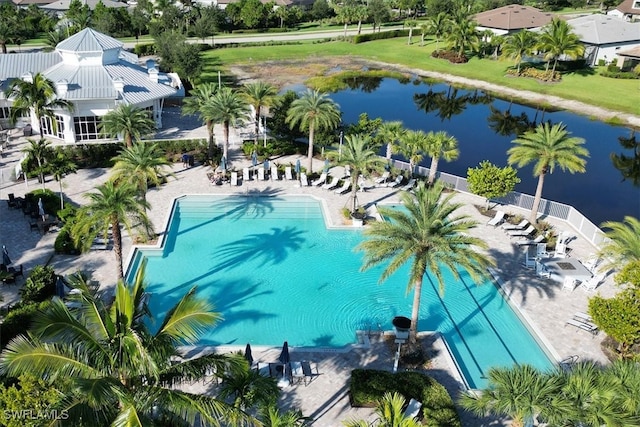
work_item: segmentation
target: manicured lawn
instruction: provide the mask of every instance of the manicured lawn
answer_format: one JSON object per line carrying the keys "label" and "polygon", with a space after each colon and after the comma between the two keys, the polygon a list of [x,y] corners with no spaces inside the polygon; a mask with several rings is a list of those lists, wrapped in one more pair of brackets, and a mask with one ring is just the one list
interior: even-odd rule
{"label": "manicured lawn", "polygon": [[457,75],[489,82],[517,89],[528,90],[575,100],[619,111],[640,115],[640,104],[638,100],[640,93],[640,80],[626,80],[605,78],[598,75],[596,70],[565,74],[561,82],[552,84],[541,83],[535,80],[505,76],[506,69],[513,66],[513,62],[505,60],[478,59],[474,58],[466,64],[452,64],[447,61],[432,58],[430,54],[435,48],[435,40],[428,40],[424,47],[420,46],[420,35],[413,37],[414,44],[407,46],[407,37],[369,42],[355,45],[347,42],[307,43],[292,45],[245,47],[208,51],[204,54],[208,64],[203,75],[204,80],[217,78],[217,71],[221,66],[223,71],[235,63],[258,62],[269,60],[281,60],[329,56],[354,56],[408,67]]}

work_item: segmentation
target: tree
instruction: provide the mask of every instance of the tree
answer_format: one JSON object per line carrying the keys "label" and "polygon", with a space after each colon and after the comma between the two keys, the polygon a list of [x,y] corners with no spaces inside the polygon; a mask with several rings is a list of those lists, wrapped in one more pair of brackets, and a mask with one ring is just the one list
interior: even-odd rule
{"label": "tree", "polygon": [[300,410],[289,410],[283,413],[274,405],[270,405],[265,407],[261,408],[258,419],[262,422],[263,427],[301,427],[307,425],[307,421],[311,421],[308,417],[304,417]]}
{"label": "tree", "polygon": [[552,75],[555,74],[558,58],[563,55],[574,58],[580,57],[584,54],[585,48],[577,35],[573,33],[570,25],[565,21],[558,18],[554,18],[551,23],[547,24],[543,29],[538,39],[538,49],[546,53],[543,59],[547,60],[547,69],[550,61],[553,59],[554,63],[552,70]]}
{"label": "tree", "polygon": [[636,218],[630,216],[626,216],[623,222],[609,221],[605,222],[600,226],[604,229],[608,229],[605,233],[607,238],[601,247],[600,254],[606,261],[604,268],[618,268],[629,263],[640,261],[640,221]]}
{"label": "tree", "polygon": [[347,34],[348,25],[354,21],[355,17],[355,11],[353,7],[348,5],[334,5],[335,10],[336,14],[336,18],[339,23],[344,24],[344,38],[348,37]]}
{"label": "tree", "polygon": [[422,287],[425,274],[430,271],[439,285],[440,294],[444,294],[445,280],[442,272],[447,268],[458,281],[461,270],[466,271],[477,284],[488,277],[487,267],[494,265],[494,261],[483,252],[489,246],[482,240],[466,233],[477,226],[477,222],[457,212],[464,204],[453,202],[454,192],[443,197],[444,186],[439,182],[429,189],[421,181],[416,188],[415,194],[404,192],[399,196],[406,210],[396,210],[384,207],[379,207],[380,214],[390,220],[383,222],[374,222],[364,232],[365,239],[356,249],[365,252],[362,271],[380,264],[386,264],[379,280],[384,281],[403,265],[410,262],[410,268],[407,292],[414,291],[409,342],[414,349],[417,344],[417,334]]}
{"label": "tree", "polygon": [[85,194],[89,200],[88,204],[79,209],[76,219],[76,223],[72,226],[71,234],[76,246],[84,251],[89,250],[95,238],[99,235],[106,237],[110,230],[113,241],[113,248],[117,264],[117,279],[123,279],[122,238],[121,226],[125,228],[130,236],[135,228],[143,227],[148,230],[151,224],[145,213],[149,206],[147,202],[137,197],[138,189],[131,184],[123,182],[117,184],[110,180],[95,188],[97,192]]}
{"label": "tree", "polygon": [[535,130],[526,132],[513,141],[515,145],[507,151],[509,164],[521,167],[534,162],[533,174],[538,177],[538,182],[529,221],[535,223],[542,194],[545,176],[551,173],[558,167],[573,174],[577,172],[584,173],[586,162],[585,157],[589,156],[588,150],[582,146],[586,140],[581,138],[571,137],[564,124],[560,123],[552,126],[548,123],[544,123],[537,126]]}
{"label": "tree", "polygon": [[504,44],[502,45],[503,55],[508,58],[516,61],[517,70],[518,76],[520,73],[520,68],[523,57],[532,53],[536,45],[536,35],[532,32],[525,29],[507,37]]}
{"label": "tree", "polygon": [[210,119],[214,123],[221,123],[223,127],[224,140],[223,143],[223,155],[228,161],[229,134],[230,126],[239,126],[245,121],[249,113],[249,106],[239,93],[232,91],[230,88],[222,87],[209,99],[202,105],[202,117]]}
{"label": "tree", "polygon": [[7,49],[6,45],[17,36],[18,36],[20,32],[17,6],[10,2],[0,4],[0,48],[3,54],[7,54]]}
{"label": "tree", "polygon": [[436,47],[435,51],[439,51],[439,47],[438,47],[440,39],[447,33],[450,26],[451,22],[447,14],[443,12],[441,12],[428,19],[427,24],[427,29],[428,33],[433,34],[436,39]]}
{"label": "tree", "polygon": [[520,181],[517,175],[517,171],[510,166],[506,166],[502,168],[487,161],[482,161],[477,168],[468,168],[467,175],[467,183],[470,192],[486,199],[487,209],[489,208],[489,201],[492,199],[503,197],[510,193]]}
{"label": "tree", "polygon": [[452,50],[456,52],[459,58],[464,58],[466,51],[470,50],[475,52],[479,49],[480,43],[480,38],[476,28],[477,24],[466,16],[452,20],[448,31],[448,35],[447,40]]}
{"label": "tree", "polygon": [[36,119],[37,126],[41,127],[43,118],[48,117],[51,121],[54,130],[57,130],[57,120],[55,116],[55,110],[64,110],[73,111],[73,104],[69,101],[57,98],[55,86],[53,82],[40,73],[30,75],[29,80],[17,79],[13,80],[5,94],[7,98],[13,101],[10,110],[10,117],[11,123],[15,123],[19,117],[28,115],[32,112]]}
{"label": "tree", "polygon": [[403,395],[397,392],[387,392],[377,404],[375,411],[377,418],[372,424],[362,420],[350,420],[344,423],[345,427],[418,427],[423,425],[415,419],[407,417],[404,413],[404,408],[406,401]]}
{"label": "tree", "polygon": [[44,380],[34,377],[31,373],[27,372],[19,376],[17,383],[7,387],[0,383],[0,407],[3,408],[5,416],[0,419],[0,426],[13,427],[21,427],[25,426],[34,427],[44,427],[52,421],[44,418],[30,420],[27,424],[24,419],[20,417],[14,417],[6,416],[15,413],[19,413],[27,408],[34,413],[45,413],[49,414],[56,413],[62,418],[65,415],[58,408],[63,399],[63,395],[58,389],[51,385],[46,384]]}
{"label": "tree", "polygon": [[412,130],[408,130],[403,133],[402,137],[399,141],[398,152],[409,161],[410,168],[410,175],[412,176],[415,172],[415,168],[420,162],[422,160],[427,149],[427,135],[423,130],[416,131]]}
{"label": "tree", "polygon": [[149,112],[136,107],[130,104],[120,104],[118,107],[104,115],[101,120],[99,127],[101,133],[113,138],[122,137],[125,143],[126,147],[132,147],[133,143],[138,141],[145,136],[151,134],[155,131],[155,123],[149,116]]}
{"label": "tree", "polygon": [[385,141],[387,145],[386,150],[386,158],[387,162],[391,162],[391,156],[395,150],[394,145],[398,142],[402,140],[407,131],[403,126],[403,123],[400,121],[392,121],[390,122],[383,122],[378,131],[377,137],[381,139],[384,144]]}
{"label": "tree", "polygon": [[85,28],[90,27],[91,23],[91,11],[88,5],[80,0],[72,0],[69,5],[69,7],[65,14],[65,18],[73,24],[73,33],[78,32]]}
{"label": "tree", "polygon": [[623,290],[619,292],[612,298],[604,298],[600,296],[595,296],[589,299],[589,313],[592,317],[595,324],[604,332],[618,343],[617,351],[621,358],[633,359],[637,357],[636,353],[632,351],[632,346],[640,342],[640,287],[635,286]]}
{"label": "tree", "polygon": [[76,173],[77,169],[77,166],[72,159],[68,156],[67,152],[59,148],[55,150],[55,154],[51,160],[49,160],[49,167],[55,179],[59,183],[60,197],[60,208],[64,210],[63,184],[62,181],[65,176],[71,173]]}
{"label": "tree", "polygon": [[405,22],[405,26],[409,28],[408,40],[407,44],[410,45],[412,44],[412,40],[413,30],[416,26],[417,28],[418,22],[415,20],[409,20]]}
{"label": "tree", "polygon": [[272,105],[278,92],[274,86],[263,81],[257,81],[245,85],[243,89],[243,94],[247,102],[253,107],[255,115],[254,118],[254,143],[257,144],[258,139],[260,119],[261,119],[262,107],[267,107]]}
{"label": "tree", "polygon": [[373,26],[374,32],[376,27],[378,27],[378,31],[380,31],[381,24],[389,21],[391,17],[391,10],[388,4],[383,0],[369,0],[365,10],[366,10],[366,14],[358,15],[364,19],[370,17],[373,22]]}
{"label": "tree", "polygon": [[43,191],[45,188],[45,181],[46,163],[52,152],[51,143],[43,138],[37,139],[39,140],[27,139],[30,144],[21,151],[27,154],[27,160],[32,159],[37,163],[37,170],[35,171],[38,175],[38,178],[42,185]]}
{"label": "tree", "polygon": [[339,106],[324,93],[317,91],[307,90],[301,97],[293,101],[287,113],[286,121],[292,129],[297,126],[302,131],[308,130],[309,139],[308,148],[308,173],[312,173],[313,145],[316,130],[328,130],[335,129],[341,121]]}
{"label": "tree", "polygon": [[257,407],[259,408],[276,404],[279,393],[277,382],[275,378],[269,377],[262,375],[256,370],[251,369],[245,359],[245,363],[240,366],[240,368],[222,375],[222,384],[220,388],[219,395],[220,399],[231,399],[235,408],[244,411]]}
{"label": "tree", "polygon": [[197,417],[203,425],[216,425],[234,415],[247,424],[252,420],[217,398],[183,391],[172,387],[179,382],[200,380],[209,371],[235,370],[242,359],[237,356],[211,354],[174,364],[171,360],[178,355],[177,346],[195,344],[203,331],[215,326],[221,318],[210,303],[197,297],[195,287],[186,293],[159,322],[156,333],[149,329],[151,313],[147,307],[143,267],[132,284],[117,281],[113,298],[108,304],[102,294],[94,290],[82,279],[75,280],[72,286],[80,291],[73,301],[78,308],[68,308],[60,298],[54,298],[49,310],[38,313],[33,322],[30,335],[14,338],[7,346],[0,359],[0,367],[3,373],[10,375],[20,375],[26,372],[43,379],[49,385],[54,384],[64,392],[61,406],[73,424],[144,426],[157,425],[194,424]]}
{"label": "tree", "polygon": [[315,0],[312,5],[311,14],[314,20],[321,20],[326,18],[330,18],[333,12],[327,1],[328,0]]}
{"label": "tree", "polygon": [[184,100],[182,108],[182,115],[191,115],[198,114],[202,120],[203,120],[208,133],[208,158],[211,159],[213,155],[215,141],[214,136],[214,124],[213,117],[205,115],[205,111],[203,107],[217,92],[219,88],[216,83],[203,83],[196,86],[191,92],[190,96]]}
{"label": "tree", "polygon": [[448,162],[455,160],[459,157],[460,152],[459,152],[457,139],[444,131],[439,131],[437,132],[430,132],[427,134],[426,153],[432,158],[428,180],[428,184],[432,185],[435,180],[439,161],[440,157],[441,158]]}
{"label": "tree", "polygon": [[354,134],[345,136],[345,143],[341,152],[337,151],[328,152],[326,156],[338,165],[344,166],[348,165],[351,170],[351,193],[350,197],[352,214],[356,213],[358,207],[357,200],[358,180],[361,175],[367,177],[371,170],[380,170],[385,162],[377,155],[371,136],[367,135]]}

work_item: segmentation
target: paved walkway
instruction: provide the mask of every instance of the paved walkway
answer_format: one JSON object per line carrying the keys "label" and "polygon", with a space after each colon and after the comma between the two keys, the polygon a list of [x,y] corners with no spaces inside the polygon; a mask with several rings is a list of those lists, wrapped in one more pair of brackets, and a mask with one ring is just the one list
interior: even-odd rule
{"label": "paved walkway", "polygon": [[[572,355],[579,355],[581,359],[606,360],[600,349],[602,334],[595,336],[564,324],[576,311],[586,311],[589,294],[580,290],[562,291],[559,283],[539,278],[521,266],[523,252],[501,231],[485,225],[488,218],[481,216],[474,205],[483,205],[483,200],[476,196],[458,193],[454,198],[464,203],[463,212],[481,222],[473,232],[487,241],[507,295],[559,360]],[[304,353],[292,348],[292,360],[312,360],[318,363],[321,375],[308,386],[300,385],[285,389],[281,400],[282,406],[300,408],[306,416],[315,417],[314,427],[334,426],[351,417],[371,417],[371,409],[351,409],[347,398],[349,371],[358,367],[392,369],[392,354],[377,335],[373,335],[370,349],[356,349],[346,352],[316,352]],[[55,255],[53,249],[56,233],[41,234],[31,230],[21,211],[9,209],[6,202],[8,192],[20,196],[36,187],[35,181],[30,181],[28,189],[24,183],[11,184],[0,189],[0,244],[6,245],[15,265],[23,264],[27,272],[36,265],[50,263],[58,274],[69,274],[79,270],[89,271],[105,287],[113,286],[116,277],[114,257],[112,251],[94,251],[78,256]],[[340,211],[347,202],[347,198],[319,188],[301,188],[291,181],[248,182],[236,187],[211,185],[206,176],[209,168],[201,166],[185,169],[179,164],[173,164],[176,179],[148,193],[148,200],[152,207],[150,216],[157,231],[166,223],[174,198],[186,194],[243,194],[260,195],[309,194],[324,200],[328,210],[330,224],[337,226],[345,225]],[[108,170],[82,170],[64,179],[64,195],[76,204],[85,203],[83,195],[107,179]],[[453,395],[457,394],[458,382],[448,359],[441,353],[433,359],[429,372],[443,382]],[[571,242],[571,256],[583,260],[596,250],[565,223],[551,220],[552,224],[560,231],[566,230],[575,234],[577,238]],[[359,195],[360,203],[366,205],[398,201],[398,190],[387,188],[375,188]],[[23,141],[20,137],[4,153],[3,163],[10,166],[20,157]],[[277,360],[279,348],[256,348],[254,354],[255,359],[267,362]],[[3,305],[17,301],[17,291],[24,281],[19,279],[18,286],[2,287]],[[464,426],[501,425],[503,421],[478,419],[463,413]],[[250,163],[237,148],[231,151],[231,166],[239,170]],[[605,283],[596,292],[609,296],[613,294],[612,277],[608,276]],[[207,382],[190,385],[191,390],[213,392],[213,386]],[[293,163],[302,156],[289,156],[271,160],[282,164]],[[132,241],[125,236],[124,254],[131,253]],[[48,180],[46,187],[58,192],[58,182]],[[203,129],[188,130],[190,137],[202,136]],[[317,161],[316,170],[322,169],[323,162]],[[175,129],[174,136],[180,136],[181,131]],[[510,208],[509,212],[527,214]],[[333,173],[341,173],[336,167]]]}

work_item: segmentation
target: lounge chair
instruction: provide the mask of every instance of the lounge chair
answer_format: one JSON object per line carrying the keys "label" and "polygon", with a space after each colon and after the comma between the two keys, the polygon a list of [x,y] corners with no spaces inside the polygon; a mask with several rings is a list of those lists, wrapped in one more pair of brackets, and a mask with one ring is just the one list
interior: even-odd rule
{"label": "lounge chair", "polygon": [[536,262],[536,275],[543,278],[550,278],[551,273],[550,273],[542,263],[538,262]]}
{"label": "lounge chair", "polygon": [[574,319],[571,319],[566,322],[565,326],[565,328],[567,324],[575,327],[579,329],[584,330],[591,333],[594,336],[598,334],[598,327],[594,324],[589,322],[585,322]]}
{"label": "lounge chair", "polygon": [[258,181],[264,181],[265,179],[265,172],[264,168],[259,168],[258,171]]}
{"label": "lounge chair", "polygon": [[582,263],[584,267],[588,269],[591,273],[595,272],[600,261],[599,255],[595,254],[591,254],[584,263]]}
{"label": "lounge chair", "polygon": [[573,291],[575,289],[576,285],[576,281],[577,280],[572,277],[568,276],[566,276],[563,281],[562,290],[569,290]]}
{"label": "lounge chair", "polygon": [[288,167],[285,167],[285,179],[290,181],[293,180],[292,169],[290,166],[286,166]]}
{"label": "lounge chair", "polygon": [[315,186],[314,187],[325,183],[327,178],[327,173],[322,173],[319,178],[313,181],[312,180],[311,186]]}
{"label": "lounge chair", "polygon": [[303,381],[304,381],[304,373],[302,367],[302,363],[298,361],[294,361],[296,362],[290,362],[291,380],[292,383],[299,383]]}
{"label": "lounge chair", "polygon": [[547,258],[551,255],[546,251],[546,243],[538,243],[536,246],[536,258]]}
{"label": "lounge chair", "polygon": [[533,225],[529,225],[526,229],[522,230],[507,230],[507,234],[511,237],[527,237],[531,235],[535,230],[535,229]]}
{"label": "lounge chair", "polygon": [[342,194],[348,192],[351,186],[351,184],[350,180],[345,180],[342,186],[334,191],[335,194]]}
{"label": "lounge chair", "polygon": [[278,169],[276,165],[272,165],[271,168],[271,180],[275,181],[279,180],[279,178]]}
{"label": "lounge chair", "polygon": [[329,190],[332,190],[336,188],[337,187],[340,180],[340,178],[336,176],[332,176],[331,181],[322,185],[321,188]]}
{"label": "lounge chair", "polygon": [[377,184],[382,184],[386,182],[389,178],[390,177],[390,173],[389,171],[385,171],[381,176],[374,181],[376,185]]}
{"label": "lounge chair", "polygon": [[404,412],[404,416],[407,418],[415,418],[420,414],[420,410],[422,405],[422,403],[412,398]]}
{"label": "lounge chair", "polygon": [[555,248],[553,257],[556,258],[563,258],[567,257],[567,247],[566,243],[557,242]]}
{"label": "lounge chair", "polygon": [[540,234],[542,235],[539,235],[534,239],[518,240],[520,241],[515,242],[516,245],[521,246],[536,245],[542,243],[545,239],[544,235]]}
{"label": "lounge chair", "polygon": [[593,292],[600,284],[604,279],[606,275],[606,273],[601,273],[593,277],[582,282],[580,285],[581,288],[588,292]]}
{"label": "lounge chair", "polygon": [[526,220],[522,220],[519,224],[515,225],[511,224],[503,224],[501,228],[505,230],[521,230],[528,226],[529,225],[529,221],[525,219]]}
{"label": "lounge chair", "polygon": [[351,170],[350,165],[345,165],[344,168],[344,177],[351,177]]}
{"label": "lounge chair", "polygon": [[230,183],[231,186],[238,186],[238,173],[234,171],[235,172],[231,172],[231,176]]}
{"label": "lounge chair", "polygon": [[314,373],[313,370],[311,366],[311,363],[307,361],[302,361],[301,363],[303,375],[304,375],[304,379],[305,385],[308,385],[311,381],[312,383],[313,379],[319,375],[318,370],[316,364],[315,371]]}
{"label": "lounge chair", "polygon": [[487,226],[488,225],[496,227],[504,221],[505,216],[505,212],[501,211],[497,211],[494,217],[487,222]]}
{"label": "lounge chair", "polygon": [[525,253],[525,261],[523,264],[524,267],[530,269],[535,269],[536,267],[536,262],[535,257],[529,257],[529,253],[528,249]]}
{"label": "lounge chair", "polygon": [[392,183],[388,184],[388,187],[395,188],[401,185],[403,181],[404,177],[402,175],[398,175],[394,181]]}
{"label": "lounge chair", "polygon": [[416,182],[416,180],[415,178],[411,178],[406,185],[402,186],[401,189],[401,190],[405,191],[409,191],[412,190]]}
{"label": "lounge chair", "polygon": [[249,168],[243,168],[243,181],[250,181],[251,179],[250,171]]}
{"label": "lounge chair", "polygon": [[308,178],[306,174],[307,173],[301,173],[300,176],[300,186],[303,187],[309,187]]}
{"label": "lounge chair", "polygon": [[369,183],[368,183],[362,175],[360,175],[358,181],[358,189],[359,191],[364,192],[375,187],[376,186]]}

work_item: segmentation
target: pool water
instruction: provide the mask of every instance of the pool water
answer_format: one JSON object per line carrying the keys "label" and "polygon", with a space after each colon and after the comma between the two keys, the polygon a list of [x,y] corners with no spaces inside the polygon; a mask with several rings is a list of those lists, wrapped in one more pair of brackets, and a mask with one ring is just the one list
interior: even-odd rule
{"label": "pool water", "polygon": [[[327,229],[319,200],[308,197],[187,196],[176,201],[163,249],[136,250],[128,275],[132,278],[142,259],[147,258],[147,277],[151,311],[158,320],[194,285],[198,285],[198,295],[208,299],[225,319],[201,339],[200,345],[279,345],[286,340],[295,347],[339,347],[357,342],[355,330],[390,330],[393,317],[400,315],[410,317],[412,296],[406,294],[408,268],[403,268],[382,284],[377,284],[383,267],[361,272],[363,253],[353,251],[363,236],[358,229]],[[551,361],[492,283],[476,286],[464,272],[459,282],[447,275],[445,296],[439,297],[437,284],[430,275],[424,279],[419,330],[437,330],[443,334],[470,386],[481,387],[485,384],[484,375],[489,367],[527,363],[542,369],[551,368]]]}

